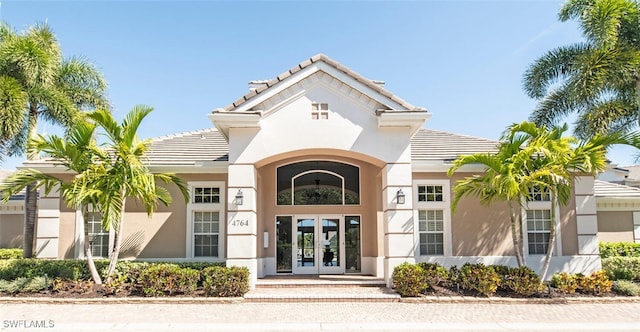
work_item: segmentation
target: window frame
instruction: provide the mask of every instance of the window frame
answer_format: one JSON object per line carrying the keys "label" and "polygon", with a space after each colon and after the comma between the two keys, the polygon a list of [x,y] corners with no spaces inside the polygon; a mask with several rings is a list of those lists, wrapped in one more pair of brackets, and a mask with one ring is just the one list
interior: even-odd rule
{"label": "window frame", "polygon": [[[449,179],[426,179],[424,180],[414,180],[412,189],[415,194],[413,200],[414,207],[413,210],[414,221],[415,257],[448,257],[452,256],[452,243],[451,220],[451,184]],[[438,210],[442,211],[443,223],[442,228],[442,232],[431,232],[427,231],[421,232],[419,227],[420,219],[419,220],[420,211],[428,211],[430,210]],[[430,255],[420,253],[420,234],[437,234],[442,233],[443,243],[442,254]],[[442,201],[419,201],[419,187],[426,187],[429,186],[442,186]]]}
{"label": "window frame", "polygon": [[[189,202],[186,209],[186,258],[195,261],[225,261],[225,228],[227,216],[225,207],[226,203],[226,196],[225,198],[226,189],[225,182],[221,181],[191,181],[187,183],[190,195]],[[219,228],[217,233],[218,237],[218,256],[195,256],[195,237],[194,226],[195,212],[218,212],[219,216],[218,224]],[[196,188],[219,188],[219,203],[194,203],[194,193]]]}
{"label": "window frame", "polygon": [[[92,257],[99,258],[109,258],[109,249],[113,247],[112,231],[112,227],[107,231],[102,228],[102,217],[100,213],[94,211],[90,211],[89,214],[92,215],[96,215],[100,216],[100,220],[99,220],[101,232],[97,233],[93,233],[90,228],[88,232],[88,236],[90,240],[90,248],[92,252]],[[106,246],[106,255],[95,255],[93,252],[93,246],[91,242],[92,236],[101,236],[99,237],[105,236],[107,237]],[[92,220],[86,222],[87,225],[92,222],[95,222],[95,218],[92,218]],[[101,246],[106,244],[102,243]]]}
{"label": "window frame", "polygon": [[[75,236],[75,242],[76,244],[74,252],[75,257],[83,259],[86,258],[84,247],[85,240],[84,235],[84,230],[85,226],[84,217],[82,213],[82,207],[76,209],[75,220],[75,227],[76,231]],[[108,258],[110,248],[112,248],[115,240],[115,232],[112,226],[108,232],[108,242],[107,257],[97,256],[91,256],[97,258]],[[99,213],[96,211],[94,211],[92,205],[89,205],[89,213]]]}
{"label": "window frame", "polygon": [[[521,225],[523,232],[522,240],[525,256],[536,256],[538,257],[546,254],[531,254],[529,251],[529,243],[528,238],[529,232],[528,228],[527,211],[534,210],[548,210],[551,216],[552,203],[551,200],[547,201],[543,200],[535,200],[529,201],[525,197],[521,211]],[[552,254],[554,256],[562,256],[562,238],[560,218],[560,211],[558,206],[555,206],[555,220],[550,221],[555,224],[555,247]]]}

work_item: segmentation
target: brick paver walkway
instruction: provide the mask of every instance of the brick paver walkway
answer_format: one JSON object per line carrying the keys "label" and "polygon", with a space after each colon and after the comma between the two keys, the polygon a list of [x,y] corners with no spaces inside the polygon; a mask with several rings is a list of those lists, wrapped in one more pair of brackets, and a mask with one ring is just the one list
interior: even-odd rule
{"label": "brick paver walkway", "polygon": [[327,331],[340,330],[363,331],[522,331],[614,331],[619,330],[640,331],[640,303],[582,303],[560,304],[490,303],[274,303],[222,303],[192,304],[186,303],[92,304],[12,303],[0,303],[0,331],[36,331],[45,328],[18,328],[9,326],[19,324],[53,323],[47,330],[74,331],[247,331],[255,330],[270,331]]}

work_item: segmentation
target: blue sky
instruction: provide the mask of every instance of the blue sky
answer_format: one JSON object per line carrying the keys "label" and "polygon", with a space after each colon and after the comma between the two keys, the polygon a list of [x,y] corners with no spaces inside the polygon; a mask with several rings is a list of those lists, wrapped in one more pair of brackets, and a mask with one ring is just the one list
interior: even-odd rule
{"label": "blue sky", "polygon": [[[414,105],[427,108],[433,115],[426,128],[496,139],[509,124],[525,120],[536,103],[521,91],[522,75],[530,63],[546,51],[555,47],[576,42],[582,38],[574,22],[558,22],[557,13],[563,1],[353,1],[349,2],[199,1],[5,1],[1,1],[0,18],[19,31],[37,22],[47,22],[56,33],[66,56],[82,55],[97,65],[109,82],[108,93],[119,119],[135,104],[146,104],[155,108],[139,131],[142,138],[154,137],[212,127],[206,115],[213,109],[226,106],[248,91],[247,81],[259,79],[270,79],[317,53],[323,53],[369,79],[385,80],[387,89]],[[635,152],[630,149],[615,149],[609,158],[621,165],[632,165]],[[20,159],[8,159],[0,167],[12,168],[20,163]],[[40,132],[57,132],[54,127],[41,123]]]}

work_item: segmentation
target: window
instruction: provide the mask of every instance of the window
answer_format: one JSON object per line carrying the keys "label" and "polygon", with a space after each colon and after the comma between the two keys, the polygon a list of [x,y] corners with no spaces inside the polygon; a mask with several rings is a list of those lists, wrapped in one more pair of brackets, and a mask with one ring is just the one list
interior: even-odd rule
{"label": "window", "polygon": [[444,236],[444,214],[442,210],[419,210],[418,214],[419,216],[419,221],[420,255],[444,255],[444,244],[443,240]]}
{"label": "window", "polygon": [[277,167],[277,205],[356,205],[361,203],[359,194],[360,184],[359,180],[360,172],[359,167],[338,162],[326,161],[305,161]]}
{"label": "window", "polygon": [[542,255],[546,254],[548,248],[550,233],[551,214],[550,210],[527,210],[526,214],[527,232],[528,247],[530,255]]}
{"label": "window", "polygon": [[312,118],[313,120],[317,120],[321,119],[325,120],[328,119],[328,113],[329,115],[328,108],[328,104],[326,103],[312,103],[311,107],[312,113],[311,111]]}
{"label": "window", "polygon": [[218,257],[219,227],[220,216],[219,211],[193,211],[194,232],[194,257]]}
{"label": "window", "polygon": [[193,203],[199,204],[202,203],[220,203],[220,188],[210,187],[195,187],[193,194]]}
{"label": "window", "polygon": [[425,186],[418,186],[418,202],[443,202],[443,187],[438,185],[427,185]]}
{"label": "window", "polygon": [[449,199],[450,195],[450,184],[449,180],[420,180],[414,182],[414,189],[415,197],[414,204],[415,208],[414,217],[417,221],[416,225],[417,231],[417,237],[416,241],[418,242],[417,254],[421,256],[427,256],[438,255],[451,256],[451,215]]}
{"label": "window", "polygon": [[109,253],[109,231],[104,230],[102,226],[102,217],[100,213],[96,212],[89,212],[87,223],[89,239],[91,251],[92,256],[97,257],[108,257]]}
{"label": "window", "polygon": [[191,200],[187,207],[187,258],[218,258],[222,257],[224,216],[224,182],[190,182],[189,186],[191,193]]}

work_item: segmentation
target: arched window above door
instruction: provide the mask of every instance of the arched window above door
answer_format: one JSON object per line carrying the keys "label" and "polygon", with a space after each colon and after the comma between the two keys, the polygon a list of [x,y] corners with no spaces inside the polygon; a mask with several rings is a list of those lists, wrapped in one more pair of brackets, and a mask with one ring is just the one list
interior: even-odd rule
{"label": "arched window above door", "polygon": [[359,192],[360,188],[360,176],[358,167],[343,163],[328,161],[305,161],[277,167],[277,205],[355,205],[360,204]]}

